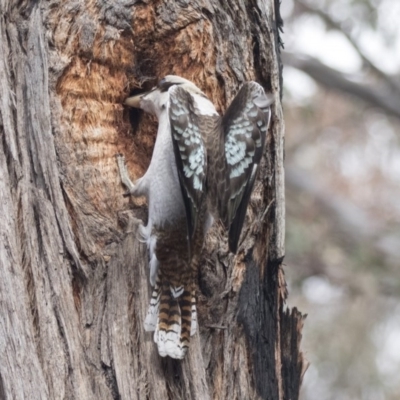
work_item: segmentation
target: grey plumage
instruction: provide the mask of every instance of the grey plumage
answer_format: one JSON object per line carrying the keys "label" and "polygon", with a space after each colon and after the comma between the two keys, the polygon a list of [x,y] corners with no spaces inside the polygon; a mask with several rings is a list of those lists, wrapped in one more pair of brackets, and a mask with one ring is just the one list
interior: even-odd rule
{"label": "grey plumage", "polygon": [[261,86],[254,82],[245,83],[222,118],[202,91],[190,81],[176,76],[165,76],[154,89],[147,93],[126,100],[126,104],[140,108],[157,116],[159,124],[156,142],[150,166],[144,176],[134,183],[130,182],[122,157],[118,159],[122,180],[131,195],[146,195],[149,206],[149,217],[147,226],[142,228],[141,232],[148,246],[150,259],[150,282],[155,287],[145,325],[147,330],[155,330],[155,339],[161,356],[169,355],[174,358],[184,358],[189,342],[189,333],[194,334],[196,317],[194,283],[205,233],[212,219],[221,219],[229,232],[229,246],[231,251],[236,252],[245,214],[264,148],[270,117],[271,96],[267,96]]}

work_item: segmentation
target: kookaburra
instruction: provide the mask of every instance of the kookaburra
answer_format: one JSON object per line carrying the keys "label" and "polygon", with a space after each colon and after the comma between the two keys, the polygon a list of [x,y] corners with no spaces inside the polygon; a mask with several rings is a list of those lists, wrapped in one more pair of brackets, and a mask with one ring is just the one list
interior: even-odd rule
{"label": "kookaburra", "polygon": [[149,92],[129,98],[125,101],[126,105],[138,108],[156,116],[159,124],[155,146],[150,165],[144,176],[132,183],[128,176],[123,156],[117,157],[122,181],[128,189],[128,195],[147,197],[149,212],[147,226],[140,229],[149,251],[150,283],[154,288],[148,313],[144,324],[147,331],[155,331],[154,338],[160,355],[180,359],[186,354],[190,337],[195,333],[197,324],[195,296],[195,281],[205,234],[214,219],[221,219],[229,233],[228,239],[230,251],[236,253],[239,238],[264,147],[271,114],[272,95],[266,95],[262,87],[254,82],[248,82],[243,85],[223,117],[218,114],[214,106],[202,91],[191,82],[178,76],[169,75],[164,78]]}

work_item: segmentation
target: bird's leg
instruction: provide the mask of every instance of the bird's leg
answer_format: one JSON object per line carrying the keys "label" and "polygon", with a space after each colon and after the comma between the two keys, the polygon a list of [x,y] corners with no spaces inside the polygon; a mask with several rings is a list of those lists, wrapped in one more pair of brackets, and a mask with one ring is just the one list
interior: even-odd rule
{"label": "bird's leg", "polygon": [[137,192],[139,192],[138,182],[139,184],[140,179],[134,183],[130,180],[128,172],[126,166],[125,161],[125,157],[121,154],[117,154],[116,156],[121,179],[122,183],[126,186],[128,190],[124,194],[123,196],[126,197],[132,195],[140,195],[142,194]]}

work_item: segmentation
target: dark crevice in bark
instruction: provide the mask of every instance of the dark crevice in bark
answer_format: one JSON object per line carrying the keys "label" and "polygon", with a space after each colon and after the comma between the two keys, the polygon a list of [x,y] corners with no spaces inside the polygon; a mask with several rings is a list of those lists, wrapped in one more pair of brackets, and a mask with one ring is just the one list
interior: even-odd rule
{"label": "dark crevice in bark", "polygon": [[201,13],[210,21],[212,21],[214,17],[214,13],[210,10],[208,8],[202,7],[201,9]]}
{"label": "dark crevice in bark", "polygon": [[279,261],[269,262],[266,268],[263,280],[261,280],[259,267],[253,259],[252,255],[248,254],[246,262],[246,275],[240,293],[239,301],[238,320],[243,326],[251,352],[253,361],[254,375],[258,394],[264,399],[279,399],[275,361],[276,363],[275,353],[277,325],[276,317],[277,303],[277,270],[279,267]]}
{"label": "dark crevice in bark", "polygon": [[253,23],[251,27],[253,46],[252,50],[254,63],[256,80],[268,91],[271,91],[271,78],[270,74],[265,67],[268,63],[266,51],[266,46],[271,47],[266,43],[270,35],[263,25],[262,17],[262,13],[258,6],[257,2],[248,6],[248,14],[252,19]]}
{"label": "dark crevice in bark", "polygon": [[184,391],[183,389],[184,385],[182,381],[182,366],[180,360],[176,360],[166,357],[161,360],[164,375],[164,379],[165,378],[168,396],[168,400],[184,399]]}
{"label": "dark crevice in bark", "polygon": [[[135,135],[140,124],[141,118],[143,114],[142,110],[135,108],[131,107],[127,109],[127,111],[128,115],[130,124],[131,124],[132,129],[132,133],[133,137]],[[141,93],[145,91],[135,89],[130,92],[129,96],[133,96]]]}
{"label": "dark crevice in bark", "polygon": [[2,118],[1,113],[1,108],[0,110],[0,132],[2,148],[3,148],[2,152],[5,156],[6,157],[6,161],[7,173],[13,185],[13,187],[16,182],[16,173],[15,168],[13,168],[11,163],[12,161],[12,155],[7,142],[5,133],[1,118]]}
{"label": "dark crevice in bark", "polygon": [[299,395],[299,390],[304,372],[304,363],[301,357],[299,357],[299,347],[302,336],[300,333],[302,328],[305,317],[296,308],[283,310],[283,306],[282,305],[280,310],[281,318],[281,331],[282,350],[281,354],[282,358],[282,376],[285,399],[297,399]]}
{"label": "dark crevice in bark", "polygon": [[[72,291],[75,307],[80,318],[81,316],[81,306],[82,302],[81,298],[82,292],[82,282],[78,274],[74,273],[74,271],[72,271],[72,280],[71,278],[72,286]],[[91,325],[89,324],[88,324],[84,327],[88,327]]]}
{"label": "dark crevice in bark", "polygon": [[32,203],[32,208],[35,224],[37,235],[38,251],[36,252],[40,255],[44,255],[44,249],[45,247],[43,243],[43,238],[41,230],[41,221],[40,223],[41,218],[39,206],[37,203],[37,199],[35,199],[35,203],[33,205]]}
{"label": "dark crevice in bark", "polygon": [[113,400],[121,400],[121,396],[119,392],[117,380],[115,375],[115,371],[113,367],[107,366],[106,364],[102,363],[101,364],[102,369],[105,377],[106,383],[110,390],[113,398]]}
{"label": "dark crevice in bark", "polygon": [[[24,276],[26,284],[27,292],[29,299],[29,308],[32,318],[32,324],[35,342],[36,347],[38,345],[38,341],[40,338],[40,330],[38,310],[38,306],[35,289],[35,283],[33,275],[31,262],[26,261],[27,254],[26,256],[26,251],[24,251],[23,258],[25,259],[24,266]],[[37,348],[39,358],[42,357],[38,347]]]}
{"label": "dark crevice in bark", "polygon": [[0,373],[0,399],[3,400],[7,400],[8,398],[6,394],[4,384],[2,375]]}
{"label": "dark crevice in bark", "polygon": [[258,35],[253,33],[253,38],[252,36],[253,42],[253,51],[254,65],[260,65],[260,44],[258,39]]}

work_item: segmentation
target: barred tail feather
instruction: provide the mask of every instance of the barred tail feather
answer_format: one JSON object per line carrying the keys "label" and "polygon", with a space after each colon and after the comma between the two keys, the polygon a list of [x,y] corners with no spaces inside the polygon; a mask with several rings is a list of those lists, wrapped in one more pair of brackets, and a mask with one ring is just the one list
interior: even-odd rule
{"label": "barred tail feather", "polygon": [[161,292],[161,288],[159,280],[157,279],[151,298],[150,303],[146,317],[144,323],[144,327],[145,331],[155,331],[158,324],[158,318],[160,302]]}
{"label": "barred tail feather", "polygon": [[[159,354],[163,357],[170,356],[171,358],[180,359],[184,358],[188,348],[191,336],[196,332],[197,326],[197,317],[194,290],[186,290],[179,288],[172,289],[168,284],[162,284],[157,280],[152,296],[148,313],[145,322],[145,331],[154,330],[154,341],[157,345]],[[175,295],[180,292],[180,297]]]}
{"label": "barred tail feather", "polygon": [[186,352],[189,346],[190,339],[192,327],[192,291],[185,290],[182,295],[179,302],[180,304],[182,320],[181,335],[181,341],[183,350]]}
{"label": "barred tail feather", "polygon": [[170,286],[166,284],[163,284],[161,293],[160,304],[157,328],[154,335],[154,340],[157,344],[159,353],[161,357],[169,356],[176,359],[182,359],[186,353],[181,344],[181,328],[182,330],[181,310],[179,302],[172,294]]}
{"label": "barred tail feather", "polygon": [[193,290],[192,294],[191,305],[191,323],[190,336],[192,336],[196,333],[197,329],[197,317],[196,302],[195,293]]}

